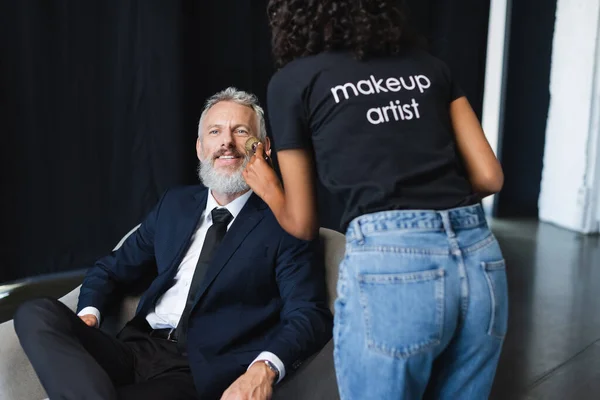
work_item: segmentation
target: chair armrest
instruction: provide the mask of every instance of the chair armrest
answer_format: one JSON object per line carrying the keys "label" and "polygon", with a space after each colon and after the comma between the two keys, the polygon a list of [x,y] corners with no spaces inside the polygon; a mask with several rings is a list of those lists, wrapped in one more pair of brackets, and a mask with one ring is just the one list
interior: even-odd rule
{"label": "chair armrest", "polygon": [[[39,400],[46,397],[45,391],[41,385],[38,378],[29,361],[22,349],[14,329],[14,325],[12,320],[0,324],[0,399],[31,400]],[[80,287],[78,287],[59,300],[71,309],[75,310]]]}
{"label": "chair armrest", "polygon": [[60,301],[68,307],[74,312],[76,311],[79,293],[81,286],[80,284],[79,286],[74,289],[59,299],[59,301]]}
{"label": "chair armrest", "polygon": [[333,340],[330,340],[314,357],[304,362],[297,371],[290,376],[285,378],[280,384],[276,386],[274,391],[273,400],[303,400],[307,399],[316,400],[339,400],[338,390],[333,358]]}
{"label": "chair armrest", "polygon": [[46,397],[45,391],[41,385],[38,378],[29,361],[22,349],[14,329],[13,321],[11,320],[0,324],[0,399],[15,400],[39,400]]}
{"label": "chair armrest", "polygon": [[[0,400],[39,400],[48,397],[22,348],[14,329],[14,325],[12,320],[0,324]],[[73,311],[75,312],[77,306],[79,293],[81,285],[59,299],[62,302]],[[127,305],[123,310],[124,317],[129,316],[137,303],[137,299],[131,299]],[[130,235],[140,226],[138,225],[129,231],[116,246],[115,250],[119,248],[126,239]]]}

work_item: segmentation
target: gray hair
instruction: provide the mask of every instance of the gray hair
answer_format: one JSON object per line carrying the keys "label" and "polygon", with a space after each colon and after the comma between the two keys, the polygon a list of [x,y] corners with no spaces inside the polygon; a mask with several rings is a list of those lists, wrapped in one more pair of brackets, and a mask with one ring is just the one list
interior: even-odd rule
{"label": "gray hair", "polygon": [[258,99],[254,94],[239,90],[234,87],[229,87],[210,97],[205,104],[199,121],[198,130],[198,136],[202,139],[201,128],[204,119],[208,111],[216,104],[223,101],[229,101],[252,108],[256,115],[259,129],[257,136],[259,140],[264,141],[267,137],[265,120],[263,108],[259,104]]}

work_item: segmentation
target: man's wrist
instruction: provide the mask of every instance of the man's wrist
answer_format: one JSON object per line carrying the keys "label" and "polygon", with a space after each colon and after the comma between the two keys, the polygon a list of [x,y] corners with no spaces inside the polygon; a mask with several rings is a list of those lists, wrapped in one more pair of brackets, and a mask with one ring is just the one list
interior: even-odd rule
{"label": "man's wrist", "polygon": [[260,371],[261,374],[265,374],[266,378],[271,385],[275,385],[279,377],[279,373],[277,369],[270,361],[266,360],[260,360],[255,363],[251,366],[249,370]]}
{"label": "man's wrist", "polygon": [[[275,384],[279,383],[286,375],[285,366],[279,357],[273,353],[268,351],[263,351],[258,355],[250,365],[248,369],[257,363],[264,363],[266,360],[270,362],[270,366],[275,368],[276,373],[276,379]],[[269,367],[269,363],[265,366]]]}
{"label": "man's wrist", "polygon": [[100,326],[101,318],[100,312],[96,307],[90,306],[88,306],[83,308],[76,314],[80,317],[84,316],[85,315],[92,315],[96,317],[96,327]]}
{"label": "man's wrist", "polygon": [[271,383],[274,384],[278,382],[279,378],[279,371],[275,364],[269,360],[262,360],[262,363],[266,365],[270,372],[270,374],[273,378]]}

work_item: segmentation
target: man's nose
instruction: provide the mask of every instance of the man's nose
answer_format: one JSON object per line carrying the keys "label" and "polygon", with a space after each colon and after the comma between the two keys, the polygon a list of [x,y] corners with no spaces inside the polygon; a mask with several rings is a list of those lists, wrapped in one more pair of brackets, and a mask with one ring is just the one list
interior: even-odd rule
{"label": "man's nose", "polygon": [[221,136],[222,142],[222,146],[226,147],[230,147],[233,143],[233,133],[231,129],[224,129],[222,132]]}

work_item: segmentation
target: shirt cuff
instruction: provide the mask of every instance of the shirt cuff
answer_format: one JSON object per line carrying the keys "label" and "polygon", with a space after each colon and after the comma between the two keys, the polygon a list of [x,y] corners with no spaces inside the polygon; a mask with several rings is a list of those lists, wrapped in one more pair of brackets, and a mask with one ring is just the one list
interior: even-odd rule
{"label": "shirt cuff", "polygon": [[98,327],[101,319],[99,310],[98,309],[94,307],[89,306],[84,308],[76,315],[81,316],[88,314],[92,314],[97,318],[97,322],[96,327]]}
{"label": "shirt cuff", "polygon": [[248,369],[257,362],[267,360],[274,364],[277,369],[279,373],[279,376],[276,384],[280,382],[284,378],[285,374],[285,367],[282,361],[274,354],[270,352],[264,351],[258,355],[254,361],[249,365]]}

